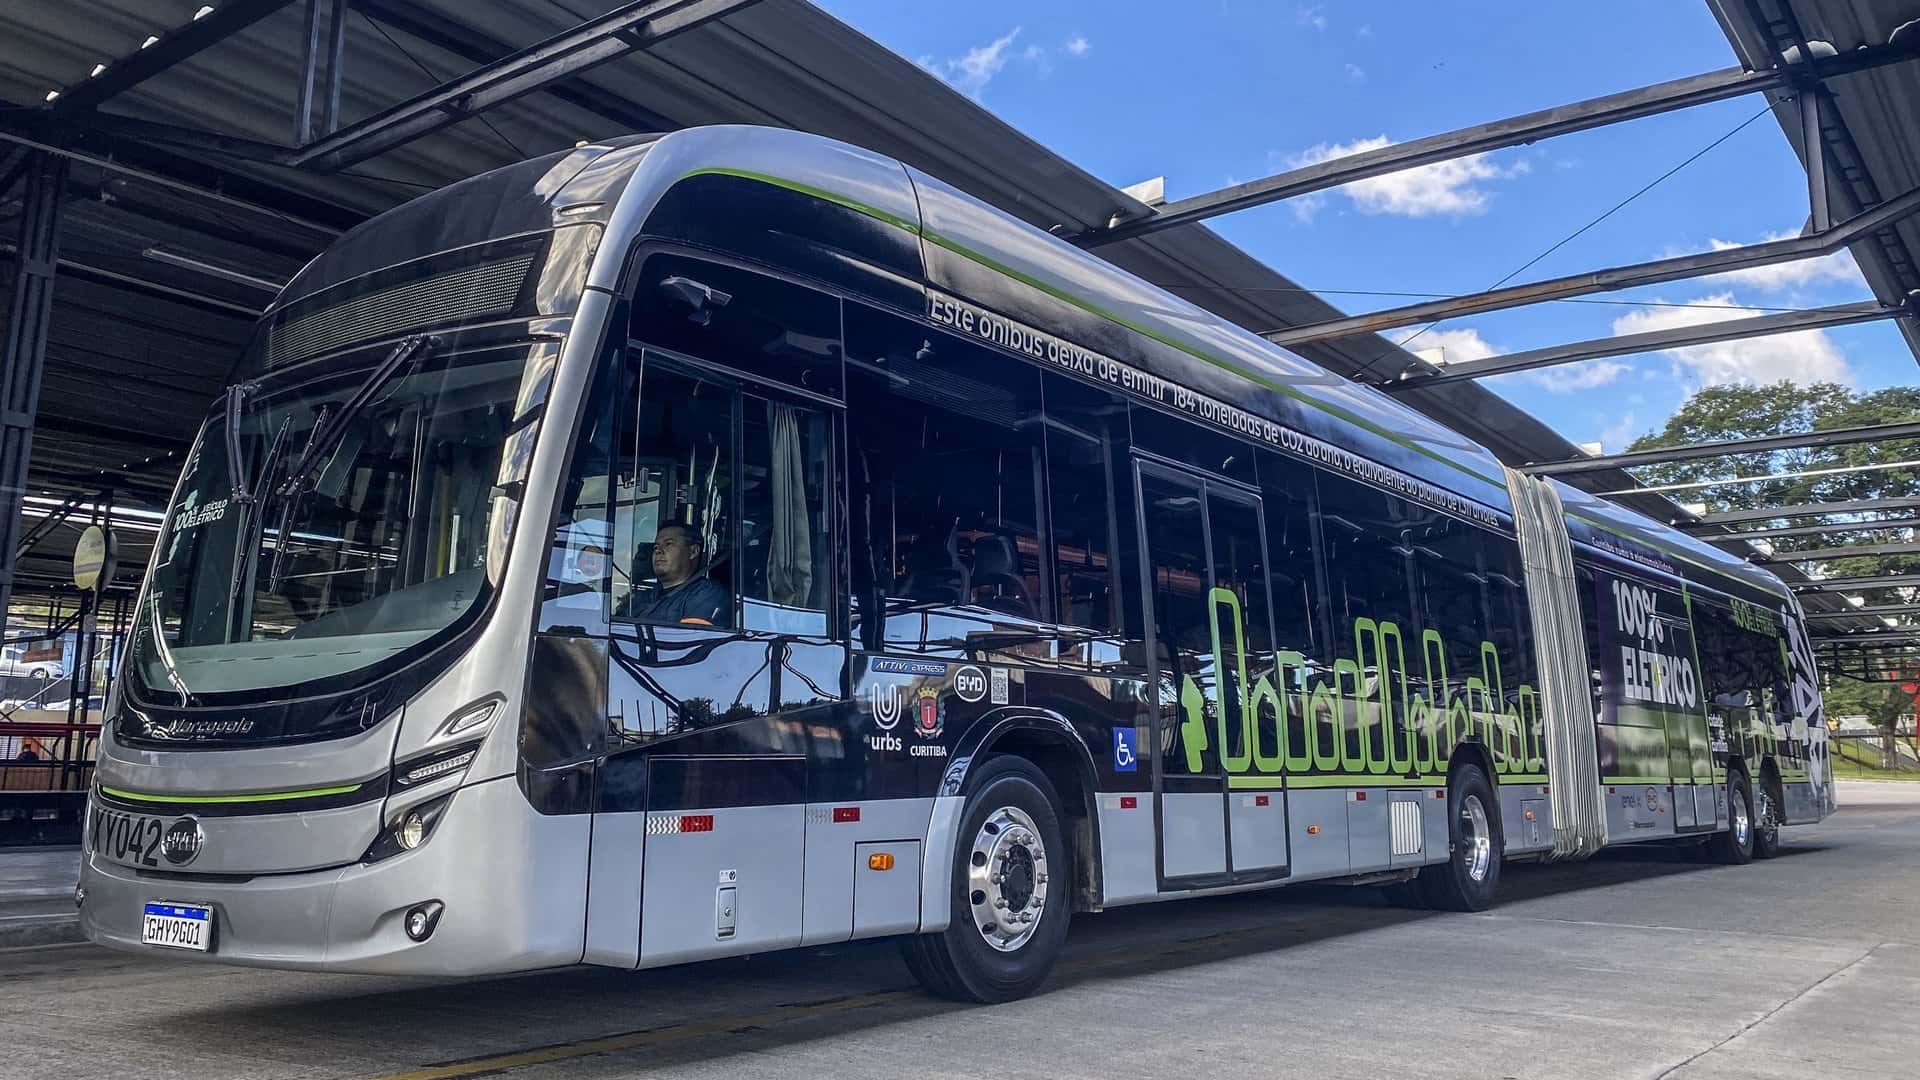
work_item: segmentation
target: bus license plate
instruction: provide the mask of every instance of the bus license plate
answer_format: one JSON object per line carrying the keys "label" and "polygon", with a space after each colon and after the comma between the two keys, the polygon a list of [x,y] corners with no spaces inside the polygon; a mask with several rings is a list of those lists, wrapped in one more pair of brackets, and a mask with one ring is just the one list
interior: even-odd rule
{"label": "bus license plate", "polygon": [[207,952],[211,950],[213,919],[211,906],[160,901],[145,903],[143,916],[142,943],[150,945]]}

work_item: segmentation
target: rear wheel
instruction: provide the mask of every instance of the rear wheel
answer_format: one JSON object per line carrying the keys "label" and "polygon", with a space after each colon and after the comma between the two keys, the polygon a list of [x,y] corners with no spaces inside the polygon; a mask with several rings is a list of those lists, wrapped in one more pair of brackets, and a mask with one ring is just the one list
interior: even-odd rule
{"label": "rear wheel", "polygon": [[1755,796],[1752,854],[1757,859],[1771,858],[1779,853],[1782,806],[1780,790],[1774,777],[1768,775],[1763,777]]}
{"label": "rear wheel", "polygon": [[1498,806],[1491,784],[1478,766],[1465,766],[1456,773],[1448,791],[1450,853],[1447,862],[1426,866],[1412,884],[1426,907],[1456,911],[1482,911],[1494,904],[1502,865],[1502,842]]}
{"label": "rear wheel", "polygon": [[1744,776],[1736,772],[1730,774],[1728,781],[1728,794],[1730,825],[1728,829],[1713,836],[1708,845],[1709,852],[1715,861],[1731,865],[1742,865],[1751,861],[1754,854],[1754,810],[1748,782]]}
{"label": "rear wheel", "polygon": [[961,821],[951,875],[951,921],[946,931],[903,938],[902,947],[907,966],[928,991],[940,997],[986,1003],[1004,1002],[1030,994],[1047,977],[1064,944],[1071,912],[1072,855],[1068,851],[1052,786],[1038,768],[1020,757],[994,757],[976,773]]}

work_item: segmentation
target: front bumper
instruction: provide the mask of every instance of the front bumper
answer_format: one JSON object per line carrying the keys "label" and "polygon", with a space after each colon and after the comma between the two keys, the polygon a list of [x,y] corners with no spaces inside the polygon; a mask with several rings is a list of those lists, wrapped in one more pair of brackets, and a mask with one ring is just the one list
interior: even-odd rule
{"label": "front bumper", "polygon": [[[114,948],[240,965],[324,971],[426,975],[496,974],[576,963],[583,948],[588,818],[544,817],[533,812],[510,777],[462,788],[425,844],[379,863],[248,877],[144,872],[87,854],[82,862],[80,926],[91,940]],[[155,899],[205,904],[214,908],[213,949],[208,953],[146,946],[140,940],[144,904]],[[407,937],[402,924],[409,908],[437,899],[445,908],[431,937],[421,943]],[[298,815],[288,816],[289,843],[298,842]]]}

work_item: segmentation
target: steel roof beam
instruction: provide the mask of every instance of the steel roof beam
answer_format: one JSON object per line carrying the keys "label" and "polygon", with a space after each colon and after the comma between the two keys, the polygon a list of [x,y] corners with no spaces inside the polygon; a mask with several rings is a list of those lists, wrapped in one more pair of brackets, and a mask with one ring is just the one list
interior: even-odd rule
{"label": "steel roof beam", "polygon": [[238,33],[287,6],[293,0],[224,0],[205,16],[158,35],[157,41],[108,64],[102,73],[63,89],[50,108],[54,114],[68,114],[96,107],[104,101],[162,73]]}
{"label": "steel roof beam", "polygon": [[1601,270],[1265,332],[1262,336],[1279,345],[1290,346],[1381,331],[1398,327],[1671,281],[1794,261],[1830,253],[1920,211],[1920,188],[1913,189],[1822,232],[1791,238]]}
{"label": "steel roof beam", "polygon": [[1523,466],[1523,471],[1538,475],[1561,475],[1584,472],[1605,471],[1750,453],[1802,448],[1826,447],[1867,442],[1881,442],[1920,438],[1920,421],[1830,429],[1771,436],[1711,441],[1674,447],[1660,448]]}
{"label": "steel roof beam", "polygon": [[758,0],[637,0],[514,55],[502,59],[302,147],[290,163],[317,171],[336,171],[385,152],[545,86],[742,10]]}
{"label": "steel roof beam", "polygon": [[1877,617],[1910,614],[1920,614],[1920,605],[1896,605],[1863,606],[1844,611],[1807,613],[1805,617],[1809,620],[1827,620],[1854,617]]}
{"label": "steel roof beam", "polygon": [[1760,71],[1732,68],[1679,79],[1443,133],[1327,161],[1166,204],[1155,214],[1080,234],[1073,239],[1084,246],[1095,247],[1178,227],[1223,214],[1444,160],[1495,150],[1759,92],[1792,89],[1795,85],[1920,58],[1920,48],[1910,41],[1853,50],[1806,64],[1791,64]]}
{"label": "steel roof beam", "polygon": [[[203,162],[194,162],[216,187],[203,186],[151,168],[128,164],[125,158],[131,150],[153,152],[151,147],[115,146],[110,157],[75,150],[0,128],[0,140],[55,154],[109,172],[127,176],[207,202],[264,216],[330,238],[344,232],[346,227],[325,223],[310,217],[231,194],[234,189],[266,192],[270,185],[239,174],[205,167]],[[304,198],[300,202],[335,216],[351,213],[343,208]]]}
{"label": "steel roof beam", "polygon": [[1811,593],[1830,592],[1855,590],[1860,591],[1888,588],[1909,588],[1920,587],[1920,574],[1899,574],[1895,575],[1869,575],[1853,577],[1821,579],[1789,584],[1795,592]]}
{"label": "steel roof beam", "polygon": [[1863,521],[1744,531],[1701,533],[1697,534],[1701,539],[1715,541],[1770,539],[1823,535],[1838,532],[1855,532],[1881,530],[1920,528],[1920,517],[1903,517]]}
{"label": "steel roof beam", "polygon": [[1689,519],[1680,519],[1670,523],[1682,528],[1694,529],[1725,525],[1832,514],[1878,511],[1920,509],[1920,497],[1890,497],[1825,503],[1810,503],[1710,513]]}
{"label": "steel roof beam", "polygon": [[1920,554],[1920,543],[1903,542],[1893,543],[1815,548],[1791,552],[1781,551],[1766,555],[1749,556],[1749,561],[1769,564],[1829,561],[1853,557],[1877,557],[1897,555]]}
{"label": "steel roof beam", "polygon": [[[352,7],[366,17],[476,65],[493,63],[512,54],[514,50],[494,39],[409,0],[352,0]],[[672,130],[684,126],[649,110],[622,100],[573,79],[557,81],[542,88],[547,94],[575,108],[597,115],[619,126],[623,132],[651,132]]]}
{"label": "steel roof beam", "polygon": [[1803,311],[1790,312],[1609,337],[1447,364],[1434,373],[1416,367],[1397,380],[1377,385],[1388,392],[1419,389],[1439,384],[1560,365],[1589,359],[1634,354],[1797,331],[1820,329],[1901,317],[1916,314],[1913,306],[1888,306],[1871,300]]}

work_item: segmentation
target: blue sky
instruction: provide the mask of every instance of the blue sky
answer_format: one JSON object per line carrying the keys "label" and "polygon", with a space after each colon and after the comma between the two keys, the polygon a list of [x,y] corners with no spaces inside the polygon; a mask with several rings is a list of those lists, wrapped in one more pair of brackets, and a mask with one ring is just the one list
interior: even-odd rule
{"label": "blue sky", "polygon": [[[1734,64],[1734,55],[1704,4],[1695,0],[1610,0],[1605,19],[1570,3],[1371,0],[1313,3],[1200,0],[1180,6],[1129,0],[973,0],[963,5],[871,0],[819,0],[828,11],[902,55],[916,60],[1056,152],[1117,186],[1163,175],[1173,200],[1318,159]],[[1417,170],[1214,220],[1214,229],[1348,312],[1414,302],[1336,290],[1433,293],[1479,292],[1506,276],[1647,183],[1756,116],[1762,100],[1748,97]],[[1829,379],[1868,389],[1914,382],[1915,362],[1891,325],[1876,324],[1575,364],[1486,382],[1576,442],[1599,442],[1609,451],[1662,424],[1693,389],[1726,382]],[[1808,215],[1804,175],[1774,119],[1763,115],[1648,193],[1513,279],[1521,282],[1798,232]],[[1687,307],[1564,302],[1446,322],[1409,344],[1457,359],[1747,314],[1753,309],[1817,306],[1870,297],[1848,254],[1837,257],[1603,296]]]}

